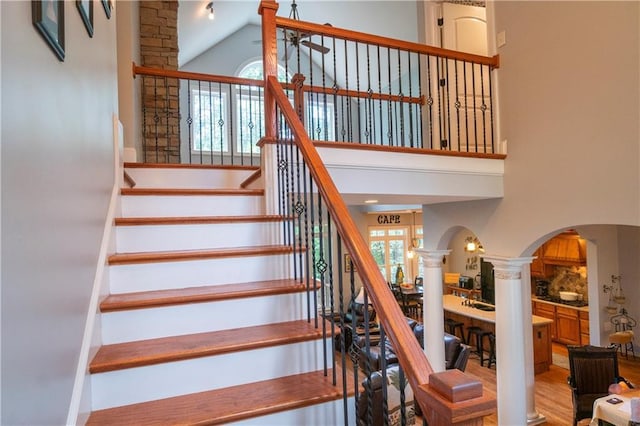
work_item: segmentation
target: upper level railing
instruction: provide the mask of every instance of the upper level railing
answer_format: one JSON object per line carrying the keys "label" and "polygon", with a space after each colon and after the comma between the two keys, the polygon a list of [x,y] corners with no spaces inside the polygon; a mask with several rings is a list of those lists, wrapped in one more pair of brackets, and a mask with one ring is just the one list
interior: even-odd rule
{"label": "upper level railing", "polygon": [[[295,20],[276,17],[272,28],[262,27],[277,42],[262,53],[265,66],[277,74],[278,63],[284,67],[287,80],[283,86],[312,140],[451,152],[497,154],[494,130],[495,106],[492,72],[499,64],[498,57],[485,57]],[[266,115],[263,104],[263,81],[225,76],[162,70],[134,66],[134,75],[140,75],[143,100],[142,130],[144,143],[143,161],[246,165],[259,165],[259,149],[256,144],[265,134]]]}
{"label": "upper level railing", "polygon": [[304,76],[303,92],[307,95],[306,109],[309,135],[314,139],[387,146],[478,153],[495,153],[493,81],[491,71],[499,66],[498,57],[486,57],[464,53],[285,18],[276,17],[279,59],[284,61],[287,73]]}

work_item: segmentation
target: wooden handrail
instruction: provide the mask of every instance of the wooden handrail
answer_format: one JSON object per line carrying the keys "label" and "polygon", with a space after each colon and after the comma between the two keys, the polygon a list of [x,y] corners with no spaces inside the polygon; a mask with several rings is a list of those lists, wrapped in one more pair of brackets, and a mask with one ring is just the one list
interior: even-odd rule
{"label": "wooden handrail", "polygon": [[499,55],[489,57],[461,52],[425,45],[419,43],[411,42],[349,30],[334,27],[281,17],[276,17],[275,21],[277,27],[309,34],[328,36],[351,41],[370,44],[422,54],[463,61],[486,65],[492,68],[499,68]]}
{"label": "wooden handrail", "polygon": [[267,76],[267,90],[275,100],[290,127],[296,143],[308,168],[316,183],[318,189],[325,201],[325,205],[334,221],[337,230],[362,280],[369,298],[378,314],[387,336],[396,350],[399,361],[407,376],[413,389],[417,389],[429,382],[429,374],[434,371],[410,328],[403,313],[391,292],[358,228],[353,220],[345,203],[296,113],[275,76]]}
{"label": "wooden handrail", "polygon": [[[360,91],[341,89],[336,89],[332,87],[328,87],[304,85],[302,87],[302,91],[306,93],[310,92],[312,93],[343,96],[347,97],[379,100],[395,102],[401,102],[424,105],[425,103],[425,96],[415,97],[392,95],[375,92],[372,93]],[[284,88],[294,90],[296,85],[289,83],[283,85]]]}
{"label": "wooden handrail", "polygon": [[169,70],[140,66],[133,63],[133,76],[140,75],[154,76],[174,78],[189,80],[195,80],[229,84],[264,87],[264,81],[237,77],[208,74]]}

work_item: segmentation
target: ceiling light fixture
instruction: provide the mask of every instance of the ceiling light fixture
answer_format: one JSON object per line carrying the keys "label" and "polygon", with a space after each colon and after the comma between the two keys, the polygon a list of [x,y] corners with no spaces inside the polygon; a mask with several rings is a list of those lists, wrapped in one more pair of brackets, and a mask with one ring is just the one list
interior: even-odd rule
{"label": "ceiling light fixture", "polygon": [[364,203],[369,204],[374,204],[378,202],[378,200],[374,199],[368,199],[370,200],[365,200]]}
{"label": "ceiling light fixture", "polygon": [[209,20],[213,20],[215,16],[214,14],[213,3],[214,2],[209,2],[206,7],[207,10],[209,11],[208,16]]}

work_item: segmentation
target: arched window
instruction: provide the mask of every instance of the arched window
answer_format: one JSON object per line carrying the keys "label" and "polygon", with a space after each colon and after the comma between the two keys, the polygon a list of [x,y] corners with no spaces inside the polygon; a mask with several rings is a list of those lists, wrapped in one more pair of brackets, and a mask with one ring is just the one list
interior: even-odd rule
{"label": "arched window", "polygon": [[[263,80],[263,60],[256,60],[249,63],[242,68],[238,74],[238,77],[252,79]],[[287,82],[291,80],[291,75],[288,74],[285,69],[282,65],[278,64],[278,82]]]}

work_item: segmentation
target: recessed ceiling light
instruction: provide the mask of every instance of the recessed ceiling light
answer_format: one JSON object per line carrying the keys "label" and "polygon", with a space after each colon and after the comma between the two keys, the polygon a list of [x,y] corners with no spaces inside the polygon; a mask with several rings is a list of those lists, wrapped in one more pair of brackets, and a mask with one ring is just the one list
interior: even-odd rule
{"label": "recessed ceiling light", "polygon": [[378,203],[378,200],[374,199],[369,199],[371,200],[365,200],[364,203],[369,204],[373,204]]}

